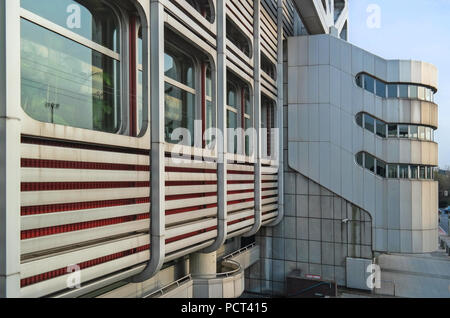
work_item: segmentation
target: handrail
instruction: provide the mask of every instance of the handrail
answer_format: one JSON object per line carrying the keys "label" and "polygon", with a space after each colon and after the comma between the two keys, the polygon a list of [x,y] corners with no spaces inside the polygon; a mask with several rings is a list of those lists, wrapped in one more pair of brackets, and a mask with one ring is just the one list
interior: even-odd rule
{"label": "handrail", "polygon": [[256,246],[256,242],[253,243],[248,245],[238,250],[223,257],[222,256],[222,260],[226,260],[230,258],[232,258],[237,255],[241,254],[246,251]]}
{"label": "handrail", "polygon": [[242,267],[241,266],[238,262],[231,260],[227,259],[222,262],[222,264],[228,263],[232,264],[236,266],[236,268],[230,271],[221,273],[212,274],[208,274],[192,275],[192,278],[197,279],[215,279],[225,277],[229,277],[237,273],[242,271]]}
{"label": "handrail", "polygon": [[170,288],[176,284],[178,288],[181,284],[182,282],[186,282],[192,280],[192,278],[191,274],[189,274],[185,276],[163,287],[155,291],[154,291],[147,295],[141,298],[150,298],[157,294],[164,295],[166,290]]}

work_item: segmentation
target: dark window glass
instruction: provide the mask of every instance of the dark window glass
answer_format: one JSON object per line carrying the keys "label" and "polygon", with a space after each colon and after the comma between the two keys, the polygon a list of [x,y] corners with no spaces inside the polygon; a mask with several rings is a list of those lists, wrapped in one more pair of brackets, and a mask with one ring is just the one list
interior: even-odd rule
{"label": "dark window glass", "polygon": [[227,81],[227,105],[229,106],[237,109],[238,108],[240,103],[239,98],[239,91],[238,87],[235,83],[231,81]]}
{"label": "dark window glass", "polygon": [[[120,62],[116,60],[25,20],[21,20],[21,103],[24,110],[31,117],[40,121],[106,132],[115,133],[119,131],[121,125]],[[90,19],[86,19],[87,24]],[[37,3],[41,1],[32,1]]]}
{"label": "dark window glass", "polygon": [[396,84],[389,84],[388,87],[388,97],[391,98],[397,98],[398,96],[398,91],[397,93],[398,87],[398,85]]}
{"label": "dark window glass", "polygon": [[365,129],[366,129],[372,132],[373,134],[375,131],[375,119],[370,116],[366,114],[364,114]]}
{"label": "dark window glass", "polygon": [[93,1],[55,0],[21,0],[21,7],[42,17],[85,38],[116,52],[119,52],[120,47],[119,43],[119,21],[113,10],[102,2],[97,0]]}
{"label": "dark window glass", "polygon": [[432,167],[427,167],[427,179],[433,180],[434,178],[433,174],[433,170]]}
{"label": "dark window glass", "polygon": [[212,8],[209,0],[187,0],[188,3],[197,11],[208,21],[212,24],[213,20],[214,20],[212,16],[213,8]]}
{"label": "dark window glass", "polygon": [[227,17],[226,26],[226,35],[229,40],[240,50],[248,57],[250,57],[251,56],[250,51],[250,41],[244,33],[228,18]]}
{"label": "dark window glass", "polygon": [[[237,154],[238,150],[238,139],[236,134],[232,134],[231,129],[228,133],[228,152],[232,153]],[[237,115],[238,114],[230,110],[227,110],[227,128],[229,128],[236,129],[238,126]]]}
{"label": "dark window glass", "polygon": [[275,126],[275,109],[273,100],[272,100],[264,95],[262,95],[261,104],[261,124],[262,132],[263,136],[261,137],[262,141],[262,153],[263,157],[271,156],[272,152],[272,146],[273,148],[272,141],[273,135],[272,130]]}
{"label": "dark window glass", "polygon": [[386,84],[378,80],[376,82],[376,94],[377,96],[385,98],[386,96]]}
{"label": "dark window glass", "polygon": [[364,88],[368,91],[372,93],[376,92],[375,91],[375,80],[371,76],[365,75],[364,78]]}
{"label": "dark window glass", "polygon": [[378,175],[384,178],[386,177],[386,164],[383,162],[379,160],[377,160],[377,175]]}
{"label": "dark window glass", "polygon": [[404,84],[400,84],[399,87],[399,98],[408,98],[408,85]]}
{"label": "dark window glass", "polygon": [[365,168],[373,172],[375,172],[375,161],[374,157],[366,153],[365,156]]}
{"label": "dark window glass", "polygon": [[363,115],[362,113],[358,113],[356,116],[356,122],[358,126],[363,127],[363,123],[362,125],[363,119]]}
{"label": "dark window glass", "polygon": [[397,128],[398,128],[397,125],[388,125],[388,136],[391,138],[396,138],[398,133]]}
{"label": "dark window glass", "polygon": [[363,167],[363,153],[359,152],[361,153],[356,154],[356,160],[357,164]]}
{"label": "dark window glass", "polygon": [[402,179],[408,179],[409,177],[409,169],[408,165],[400,165],[399,168],[399,175],[400,173],[399,177]]}
{"label": "dark window glass", "polygon": [[399,137],[402,138],[408,138],[409,134],[408,129],[408,125],[399,125]]}
{"label": "dark window glass", "polygon": [[416,166],[410,166],[410,178],[413,179],[417,179],[418,177],[418,167]]}
{"label": "dark window glass", "polygon": [[362,74],[358,75],[356,77],[356,82],[357,86],[361,87],[362,89],[363,85],[363,79],[364,75]]}
{"label": "dark window glass", "polygon": [[411,127],[410,125],[410,138],[415,139],[419,138],[418,137],[418,126],[416,126],[412,125]]}
{"label": "dark window glass", "polygon": [[386,138],[386,124],[378,120],[377,119],[376,124],[377,129],[376,134],[379,136],[383,138]]}
{"label": "dark window glass", "polygon": [[388,178],[398,178],[398,166],[396,165],[388,165]]}
{"label": "dark window glass", "polygon": [[276,68],[275,66],[265,54],[261,53],[261,69],[268,75],[273,79],[277,78],[276,77],[275,75],[276,73]]}
{"label": "dark window glass", "polygon": [[426,179],[426,167],[424,166],[420,166],[419,171],[419,178],[422,179]]}

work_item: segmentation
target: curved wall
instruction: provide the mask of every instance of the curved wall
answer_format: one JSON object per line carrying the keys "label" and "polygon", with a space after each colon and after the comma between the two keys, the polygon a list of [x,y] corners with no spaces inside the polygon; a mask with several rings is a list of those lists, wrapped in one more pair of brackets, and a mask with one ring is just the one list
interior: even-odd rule
{"label": "curved wall", "polygon": [[355,121],[355,114],[365,112],[388,123],[420,124],[437,128],[438,114],[437,105],[431,102],[408,99],[381,98],[356,85],[355,76],[363,71],[383,81],[393,83],[421,84],[437,90],[437,69],[431,64],[415,61],[385,60],[337,38],[325,35],[288,38],[288,162],[290,167],[338,195],[369,212],[373,219],[373,244],[376,251],[419,253],[434,251],[437,247],[438,224],[437,217],[437,183],[429,180],[397,179],[382,178],[357,165],[354,155],[363,150],[388,163],[424,165],[438,165],[438,148],[436,143],[428,141],[403,139],[385,139],[359,127]]}

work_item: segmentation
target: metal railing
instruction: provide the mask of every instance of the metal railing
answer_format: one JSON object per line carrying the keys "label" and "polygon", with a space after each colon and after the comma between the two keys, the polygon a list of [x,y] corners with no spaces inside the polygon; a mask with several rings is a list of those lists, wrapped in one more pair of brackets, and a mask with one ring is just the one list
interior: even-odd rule
{"label": "metal railing", "polygon": [[226,260],[234,257],[247,251],[256,246],[256,242],[255,242],[251,244],[238,250],[223,257],[222,256],[222,260]]}
{"label": "metal railing", "polygon": [[212,279],[227,278],[235,275],[242,271],[242,267],[241,266],[238,262],[232,260],[226,259],[220,264],[223,266],[227,264],[230,264],[235,267],[235,268],[229,271],[214,274],[210,274],[192,275],[193,280],[194,279]]}
{"label": "metal railing", "polygon": [[191,274],[189,274],[163,287],[144,296],[141,298],[151,298],[159,294],[159,296],[162,296],[168,292],[168,291],[173,289],[174,288],[180,287],[183,284],[187,282],[192,280],[192,278]]}

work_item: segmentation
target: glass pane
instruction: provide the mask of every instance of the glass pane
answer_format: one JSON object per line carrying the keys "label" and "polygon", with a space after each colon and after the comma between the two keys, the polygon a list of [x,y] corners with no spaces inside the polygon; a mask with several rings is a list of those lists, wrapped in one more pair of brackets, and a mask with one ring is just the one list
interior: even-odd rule
{"label": "glass pane", "polygon": [[410,126],[410,138],[415,139],[419,138],[418,137],[418,126]]}
{"label": "glass pane", "polygon": [[363,119],[363,115],[362,113],[358,113],[356,116],[356,122],[358,126],[363,127],[362,123]]}
{"label": "glass pane", "polygon": [[368,91],[372,93],[374,93],[375,85],[375,80],[371,77],[367,75],[365,75],[364,78],[364,88]]}
{"label": "glass pane", "polygon": [[373,172],[375,172],[375,158],[370,155],[366,153],[365,156],[365,168]]}
{"label": "glass pane", "polygon": [[240,29],[231,20],[227,18],[226,23],[226,37],[240,50],[247,56],[250,57],[250,41]]}
{"label": "glass pane", "polygon": [[391,138],[397,138],[397,125],[388,125],[388,136]]}
{"label": "glass pane", "polygon": [[356,154],[356,160],[357,164],[363,167],[363,153],[360,153]]}
{"label": "glass pane", "polygon": [[408,179],[409,177],[409,169],[408,165],[400,165],[399,168],[399,175],[400,173],[399,177],[402,179]]}
{"label": "glass pane", "polygon": [[138,134],[142,129],[144,120],[143,113],[143,75],[142,71],[138,71],[137,100],[137,106],[138,126]]}
{"label": "glass pane", "polygon": [[208,66],[206,69],[206,81],[205,86],[206,96],[211,97],[212,97],[212,81],[211,68]]}
{"label": "glass pane", "polygon": [[412,99],[417,99],[418,97],[418,87],[414,85],[410,85],[409,88],[409,97]]}
{"label": "glass pane", "polygon": [[386,177],[386,164],[383,162],[379,160],[377,160],[377,175],[378,175],[384,178]]}
{"label": "glass pane", "polygon": [[408,138],[409,135],[408,130],[408,125],[399,125],[399,137],[402,138]]}
{"label": "glass pane", "polygon": [[362,73],[361,75],[357,75],[356,78],[356,82],[357,86],[361,87],[362,89],[363,85],[363,79],[364,75]]}
{"label": "glass pane", "polygon": [[425,100],[425,88],[420,86],[419,88],[418,86],[418,98],[421,100]]}
{"label": "glass pane", "polygon": [[431,95],[432,93],[430,89],[428,88],[425,89],[426,93],[426,101],[431,101]]}
{"label": "glass pane", "polygon": [[[165,83],[165,131],[166,141],[172,143],[178,143],[182,141],[182,145],[193,145],[194,131],[193,132],[194,124],[195,96],[190,93],[170,84]],[[186,128],[190,135],[190,140],[185,141],[180,137],[175,135],[173,140],[172,137],[172,133],[177,128]]]}
{"label": "glass pane", "polygon": [[138,33],[137,46],[137,56],[138,54],[137,61],[138,65],[142,65],[143,63],[143,48],[142,31],[142,27],[139,27]]}
{"label": "glass pane", "polygon": [[[214,121],[213,117],[214,115],[212,103],[211,101],[206,101],[206,110],[205,119],[206,121],[205,125],[205,129],[207,130],[214,127]],[[212,140],[213,139],[209,136],[206,136],[206,143],[209,144]]]}
{"label": "glass pane", "polygon": [[418,129],[419,139],[424,140],[425,140],[425,127],[421,126],[419,126]]}
{"label": "glass pane", "polygon": [[376,94],[381,97],[385,98],[386,96],[386,84],[378,80],[376,82]]}
{"label": "glass pane", "polygon": [[366,114],[364,114],[365,128],[373,133],[374,133],[375,129],[374,131],[375,122],[374,118],[373,118]]}
{"label": "glass pane", "polygon": [[433,174],[433,170],[432,167],[427,167],[427,179],[433,180],[434,178]]}
{"label": "glass pane", "polygon": [[377,131],[376,134],[381,137],[384,138],[386,137],[386,124],[378,120],[376,122],[377,127]]}
{"label": "glass pane", "polygon": [[399,86],[399,98],[408,98],[408,85],[402,84],[400,85]]}
{"label": "glass pane", "polygon": [[174,80],[191,88],[195,88],[194,81],[194,69],[193,60],[188,56],[179,51],[175,50],[170,47],[166,45],[165,52],[165,64],[164,71],[166,76]]}
{"label": "glass pane", "polygon": [[24,111],[33,118],[40,121],[107,132],[116,133],[120,127],[120,67],[119,62],[50,31],[25,20],[21,20],[21,101]]}
{"label": "glass pane", "polygon": [[413,179],[417,179],[418,177],[418,167],[416,166],[410,166],[410,178]]}
{"label": "glass pane", "polygon": [[419,178],[422,179],[426,179],[426,167],[422,166],[420,166],[419,171]]}
{"label": "glass pane", "polygon": [[426,138],[424,138],[428,141],[431,141],[431,129],[430,127],[426,127],[425,130],[426,134]]}
{"label": "glass pane", "polygon": [[119,38],[119,24],[118,19],[112,9],[99,0],[89,1],[59,0],[21,0],[21,7],[38,15],[58,25],[116,52],[120,51]]}
{"label": "glass pane", "polygon": [[239,104],[238,98],[239,96],[238,89],[236,85],[232,82],[228,81],[227,84],[227,105],[229,106],[237,109]]}
{"label": "glass pane", "polygon": [[398,85],[394,84],[389,84],[388,87],[388,97],[391,98],[397,98],[398,96],[397,89],[398,91]]}
{"label": "glass pane", "polygon": [[[245,136],[245,153],[248,157],[250,154],[250,136],[246,135]],[[247,118],[245,120],[245,130],[252,127],[251,120]],[[244,132],[245,134],[245,131]]]}
{"label": "glass pane", "polygon": [[244,89],[244,97],[245,109],[245,113],[249,115],[252,115],[252,106],[250,102],[250,94],[249,89],[250,88],[246,87]]}
{"label": "glass pane", "polygon": [[388,178],[398,178],[397,172],[398,172],[397,168],[399,167],[396,165],[389,165],[388,168]]}
{"label": "glass pane", "polygon": [[[231,128],[235,129],[238,127],[237,124],[237,114],[229,110],[227,110],[227,128]],[[232,136],[231,132],[229,130],[228,141],[228,152],[237,154],[237,134],[236,136],[235,134],[233,139],[231,138]]]}

